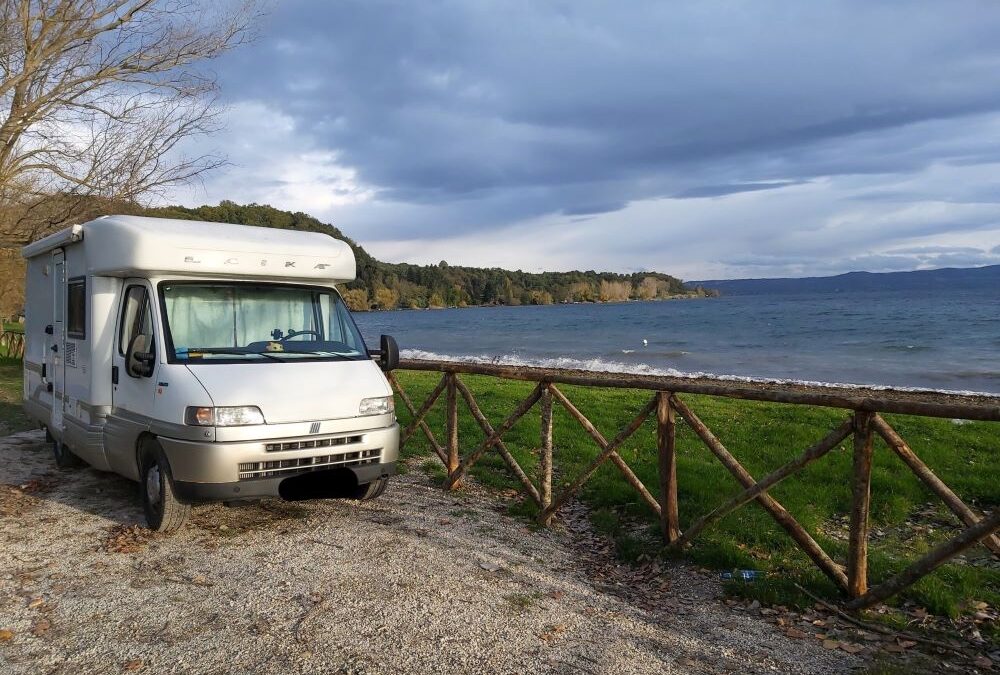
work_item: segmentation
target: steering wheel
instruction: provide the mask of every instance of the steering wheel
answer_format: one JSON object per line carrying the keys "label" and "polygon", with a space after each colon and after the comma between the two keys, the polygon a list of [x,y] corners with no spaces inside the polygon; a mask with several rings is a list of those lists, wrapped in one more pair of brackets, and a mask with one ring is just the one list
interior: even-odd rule
{"label": "steering wheel", "polygon": [[303,335],[311,335],[319,338],[321,334],[317,331],[312,330],[294,331],[290,330],[289,334],[279,339],[279,342],[284,342],[292,338],[297,337]]}

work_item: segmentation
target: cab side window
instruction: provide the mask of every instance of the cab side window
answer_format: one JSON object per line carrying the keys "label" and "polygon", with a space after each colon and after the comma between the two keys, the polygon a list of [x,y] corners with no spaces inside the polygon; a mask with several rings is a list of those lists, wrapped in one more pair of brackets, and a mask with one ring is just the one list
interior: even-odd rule
{"label": "cab side window", "polygon": [[119,353],[126,357],[126,372],[133,377],[150,376],[153,371],[152,367],[155,349],[149,294],[143,286],[130,286],[126,291],[119,330]]}

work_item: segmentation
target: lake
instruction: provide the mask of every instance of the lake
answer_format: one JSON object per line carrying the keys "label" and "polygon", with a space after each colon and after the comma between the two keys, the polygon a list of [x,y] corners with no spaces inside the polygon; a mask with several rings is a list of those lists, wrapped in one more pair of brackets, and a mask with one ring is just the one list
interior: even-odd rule
{"label": "lake", "polygon": [[667,374],[692,374],[1000,393],[1000,287],[975,291],[899,291],[788,295],[753,295],[671,301],[373,312],[354,315],[369,344],[376,346],[381,332],[395,336],[404,356],[416,358],[459,358],[557,367]]}

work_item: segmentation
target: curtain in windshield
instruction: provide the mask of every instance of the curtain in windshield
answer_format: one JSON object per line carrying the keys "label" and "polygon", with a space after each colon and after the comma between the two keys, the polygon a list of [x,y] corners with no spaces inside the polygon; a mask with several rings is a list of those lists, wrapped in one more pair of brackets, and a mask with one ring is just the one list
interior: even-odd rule
{"label": "curtain in windshield", "polygon": [[187,348],[242,348],[254,343],[283,339],[290,349],[294,347],[293,342],[308,341],[322,343],[316,347],[326,350],[341,351],[345,348],[360,353],[364,351],[363,344],[345,307],[339,297],[334,293],[301,288],[231,285],[178,284],[164,287],[164,298],[171,336],[176,350]]}

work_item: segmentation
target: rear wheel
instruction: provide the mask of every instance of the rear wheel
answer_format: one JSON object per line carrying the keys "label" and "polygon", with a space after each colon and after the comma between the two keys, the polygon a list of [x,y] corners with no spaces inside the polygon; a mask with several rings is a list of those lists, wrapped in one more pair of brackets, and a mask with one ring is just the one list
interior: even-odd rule
{"label": "rear wheel", "polygon": [[166,533],[176,531],[185,523],[190,513],[190,506],[179,501],[174,490],[173,480],[168,461],[161,447],[154,440],[146,443],[141,467],[140,482],[143,505],[148,527],[153,530]]}
{"label": "rear wheel", "polygon": [[383,494],[388,484],[388,478],[378,478],[370,482],[357,486],[352,496],[355,499],[362,501],[368,501],[376,498]]}
{"label": "rear wheel", "polygon": [[67,469],[78,468],[84,465],[84,462],[79,458],[60,440],[53,438],[51,442],[52,446],[54,459],[57,466],[61,469]]}

